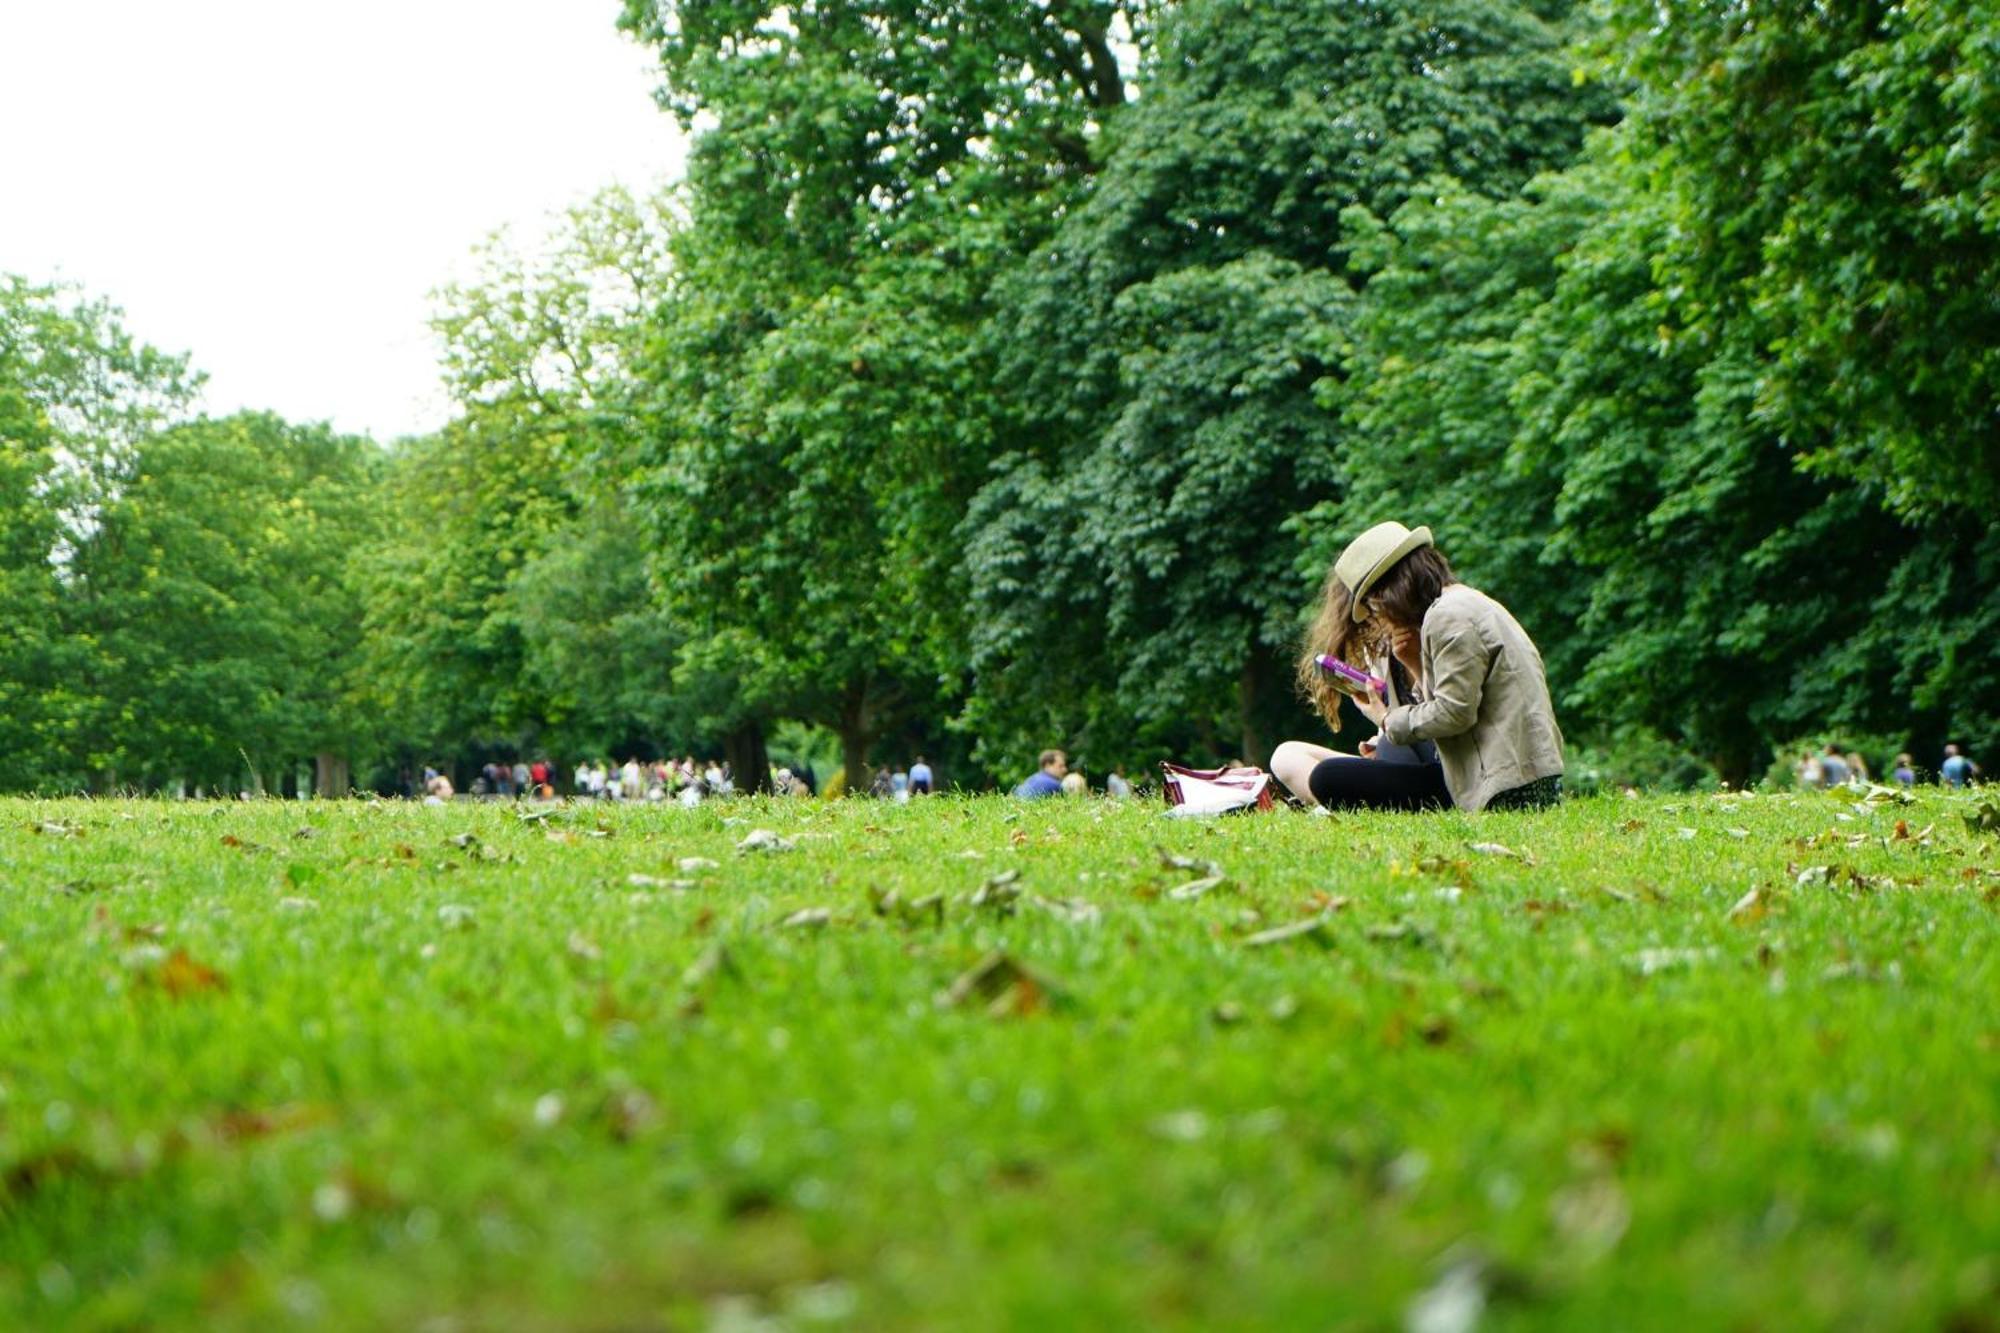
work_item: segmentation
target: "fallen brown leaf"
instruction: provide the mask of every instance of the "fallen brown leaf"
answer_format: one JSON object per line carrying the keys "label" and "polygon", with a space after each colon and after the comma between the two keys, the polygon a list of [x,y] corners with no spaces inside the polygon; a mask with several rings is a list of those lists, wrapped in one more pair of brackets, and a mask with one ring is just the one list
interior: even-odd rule
{"label": "fallen brown leaf", "polygon": [[961,1008],[973,1003],[981,1003],[988,1015],[994,1017],[1024,1016],[1042,1011],[1063,991],[1049,977],[1012,958],[1003,951],[994,950],[954,980],[951,986],[937,996],[936,1002],[940,1008]]}
{"label": "fallen brown leaf", "polygon": [[176,999],[207,991],[222,991],[228,988],[226,979],[220,972],[200,962],[181,949],[174,949],[152,975],[152,981]]}

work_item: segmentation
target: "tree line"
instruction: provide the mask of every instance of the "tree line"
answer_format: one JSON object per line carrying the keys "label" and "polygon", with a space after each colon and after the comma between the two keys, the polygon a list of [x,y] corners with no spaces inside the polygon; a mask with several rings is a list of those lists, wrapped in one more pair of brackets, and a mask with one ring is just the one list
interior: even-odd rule
{"label": "tree line", "polygon": [[1539,641],[1578,757],[1620,779],[1759,778],[1783,748],[1828,733],[1877,749],[2000,742],[2000,59],[1979,0],[1841,6],[1409,0],[814,0],[627,0],[621,25],[659,55],[661,104],[692,136],[685,177],[656,198],[611,189],[570,214],[545,253],[487,244],[477,278],[439,292],[435,322],[457,415],[446,429],[387,447],[265,415],[192,417],[188,362],[133,344],[107,305],[12,278],[0,286],[0,611],[18,630],[0,649],[0,787],[222,786],[317,764],[321,785],[371,782],[423,758],[714,749],[758,775],[772,747],[825,738],[854,782],[880,757],[926,751],[960,782],[1015,776],[1048,744],[1095,768],[1267,753],[1312,726],[1287,681],[1302,609],[1344,539],[1384,516],[1431,524],[1463,576],[1506,600]]}

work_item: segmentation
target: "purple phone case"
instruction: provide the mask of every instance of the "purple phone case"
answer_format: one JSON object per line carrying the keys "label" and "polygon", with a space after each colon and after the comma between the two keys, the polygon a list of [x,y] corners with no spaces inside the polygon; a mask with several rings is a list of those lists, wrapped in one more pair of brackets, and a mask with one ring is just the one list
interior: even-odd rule
{"label": "purple phone case", "polygon": [[1372,689],[1380,696],[1386,697],[1386,682],[1368,673],[1359,670],[1329,654],[1321,654],[1316,660],[1322,670],[1361,688]]}

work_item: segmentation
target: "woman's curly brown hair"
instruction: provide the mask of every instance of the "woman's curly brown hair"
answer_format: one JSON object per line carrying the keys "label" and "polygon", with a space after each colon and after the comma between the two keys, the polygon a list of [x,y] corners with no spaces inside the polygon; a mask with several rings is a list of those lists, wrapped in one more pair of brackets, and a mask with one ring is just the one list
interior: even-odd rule
{"label": "woman's curly brown hair", "polygon": [[1362,599],[1369,615],[1361,624],[1354,623],[1351,591],[1330,570],[1323,585],[1318,613],[1304,635],[1296,670],[1297,687],[1335,732],[1339,732],[1341,692],[1316,662],[1321,654],[1331,655],[1357,666],[1388,655],[1390,625],[1420,627],[1425,613],[1445,587],[1457,581],[1447,560],[1433,548],[1425,547],[1412,551],[1383,574]]}

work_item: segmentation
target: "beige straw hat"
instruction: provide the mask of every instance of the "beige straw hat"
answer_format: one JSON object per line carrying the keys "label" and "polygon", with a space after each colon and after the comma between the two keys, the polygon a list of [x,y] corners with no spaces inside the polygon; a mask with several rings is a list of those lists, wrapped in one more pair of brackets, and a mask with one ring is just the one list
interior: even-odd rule
{"label": "beige straw hat", "polygon": [[1392,521],[1375,525],[1350,542],[1337,561],[1334,570],[1335,578],[1349,590],[1352,603],[1352,619],[1358,623],[1367,619],[1362,599],[1380,578],[1403,557],[1420,548],[1434,546],[1431,530],[1426,526],[1411,529]]}

